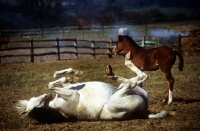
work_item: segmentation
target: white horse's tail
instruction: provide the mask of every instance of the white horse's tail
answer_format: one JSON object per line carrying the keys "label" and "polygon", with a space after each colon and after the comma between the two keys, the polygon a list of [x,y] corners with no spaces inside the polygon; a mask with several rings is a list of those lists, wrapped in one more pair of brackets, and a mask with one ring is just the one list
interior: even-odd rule
{"label": "white horse's tail", "polygon": [[155,119],[160,118],[164,118],[168,116],[172,116],[177,114],[173,111],[169,111],[169,112],[164,110],[160,112],[155,114],[150,114],[149,113],[148,118],[153,119],[154,119],[157,118]]}

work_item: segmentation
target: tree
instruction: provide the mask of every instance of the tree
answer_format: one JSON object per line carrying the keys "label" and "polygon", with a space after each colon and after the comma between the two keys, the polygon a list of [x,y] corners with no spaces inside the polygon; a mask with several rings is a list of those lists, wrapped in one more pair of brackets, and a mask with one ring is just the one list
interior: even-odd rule
{"label": "tree", "polygon": [[121,9],[115,6],[108,6],[106,7],[98,13],[97,20],[98,21],[103,25],[106,24],[114,24],[120,21],[120,20],[122,13]]}
{"label": "tree", "polygon": [[40,29],[44,28],[43,27],[43,21],[50,21],[53,19],[51,18],[56,18],[57,15],[59,11],[59,7],[61,4],[61,0],[19,0],[18,3],[23,10],[23,14],[27,15],[28,17],[29,15],[31,16],[36,20]]}

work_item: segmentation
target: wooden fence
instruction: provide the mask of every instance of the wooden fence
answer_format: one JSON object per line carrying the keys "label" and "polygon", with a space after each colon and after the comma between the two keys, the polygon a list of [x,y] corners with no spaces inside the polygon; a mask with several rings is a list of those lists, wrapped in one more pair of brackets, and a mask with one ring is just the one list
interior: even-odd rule
{"label": "wooden fence", "polygon": [[[36,40],[33,39],[20,41],[10,41],[8,44],[8,48],[6,49],[4,45],[0,45],[0,62],[2,63],[29,62],[37,62],[36,57],[52,56],[53,58],[51,59],[47,58],[47,59],[51,60],[72,59],[79,59],[83,58],[84,55],[86,59],[87,58],[90,57],[95,58],[98,56],[104,56],[111,58],[112,56],[112,51],[115,45],[116,45],[116,41],[115,41],[111,38],[107,40],[102,41],[88,40],[80,40],[75,38],[71,39],[63,39],[55,38],[57,39]],[[158,43],[151,41],[146,41],[144,36],[143,41],[137,42],[140,45],[144,47],[156,47]],[[10,62],[9,57],[14,62]],[[25,60],[23,62],[23,59],[27,59]],[[41,61],[45,61],[47,60],[43,60]]]}
{"label": "wooden fence", "polygon": [[[111,58],[112,56],[112,51],[116,43],[117,42],[112,39],[102,41],[88,40],[80,40],[75,38],[71,39],[60,39],[56,38],[56,39],[34,40],[34,39],[19,41],[9,41],[8,46],[7,50],[4,46],[5,45],[0,45],[0,63],[5,63],[26,62],[32,62],[52,60],[71,59],[79,59],[83,58],[84,54],[87,60],[89,56],[93,58],[95,58],[98,56],[104,56]],[[185,48],[181,42],[187,37],[185,35],[184,37],[179,35],[178,37],[179,41],[178,43],[173,45],[173,50],[176,50],[181,53],[184,51],[192,50],[189,48]],[[158,43],[150,41],[145,40],[145,36],[143,40],[144,41],[136,42],[142,46],[149,48],[161,46]],[[199,52],[200,48],[198,47],[193,49],[191,49],[197,52]],[[45,56],[48,58],[36,58],[39,57],[43,57]],[[168,45],[166,46],[170,46],[172,45]],[[13,60],[8,60],[11,59]]]}
{"label": "wooden fence", "polygon": [[[56,38],[58,39],[35,40],[31,39],[30,40],[18,41],[10,41],[6,50],[6,48],[1,48],[0,51],[0,62],[3,63],[10,63],[5,61],[7,60],[2,61],[3,59],[10,58],[17,59],[17,57],[30,57],[30,62],[35,62],[35,57],[40,56],[44,56],[53,55],[55,60],[55,55],[57,60],[66,59],[65,57],[60,58],[62,57],[60,56],[64,54],[68,54],[73,55],[73,57],[67,59],[78,59],[80,55],[89,55],[94,57],[92,58],[96,58],[96,56],[101,55],[107,56],[110,58],[112,57],[112,53],[113,45],[115,42],[111,39],[107,41],[102,41],[86,40],[68,39],[60,39]],[[1,47],[5,46],[1,45]]]}

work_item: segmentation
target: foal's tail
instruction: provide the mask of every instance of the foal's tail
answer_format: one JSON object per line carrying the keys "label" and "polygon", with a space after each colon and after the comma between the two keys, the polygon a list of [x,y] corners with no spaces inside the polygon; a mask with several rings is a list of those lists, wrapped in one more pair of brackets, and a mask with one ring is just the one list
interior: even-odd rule
{"label": "foal's tail", "polygon": [[179,57],[179,63],[178,68],[181,72],[183,70],[184,62],[184,60],[181,54],[176,51],[173,52]]}
{"label": "foal's tail", "polygon": [[169,111],[169,112],[164,110],[160,112],[155,114],[150,114],[149,113],[148,118],[153,119],[164,118],[168,116],[173,116],[177,114],[173,111]]}

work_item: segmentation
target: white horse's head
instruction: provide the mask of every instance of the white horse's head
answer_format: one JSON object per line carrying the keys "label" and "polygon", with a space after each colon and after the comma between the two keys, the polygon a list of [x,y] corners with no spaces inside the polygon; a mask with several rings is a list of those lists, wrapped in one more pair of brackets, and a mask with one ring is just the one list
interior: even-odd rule
{"label": "white horse's head", "polygon": [[44,107],[44,108],[50,106],[48,105],[50,101],[52,98],[53,97],[49,94],[44,94],[42,95],[41,95],[37,97],[32,97],[29,101],[27,100],[19,100],[16,104],[15,102],[15,107],[18,111],[20,114],[24,114],[25,116],[35,108],[39,108]]}

